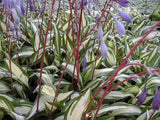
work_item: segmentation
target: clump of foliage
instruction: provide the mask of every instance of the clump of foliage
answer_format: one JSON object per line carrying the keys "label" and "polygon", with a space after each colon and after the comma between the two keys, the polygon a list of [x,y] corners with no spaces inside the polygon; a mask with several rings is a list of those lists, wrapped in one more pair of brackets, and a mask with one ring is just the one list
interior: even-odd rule
{"label": "clump of foliage", "polygon": [[[69,120],[85,120],[89,119],[98,120],[122,120],[135,120],[158,119],[160,114],[158,111],[160,107],[160,42],[160,34],[159,29],[160,21],[153,16],[159,17],[158,7],[154,10],[150,12],[144,12],[136,8],[134,4],[128,0],[109,0],[105,1],[101,0],[49,0],[51,1],[43,0],[39,1],[33,0],[2,0],[0,4],[0,65],[0,119],[5,120],[29,120],[41,119]],[[146,1],[142,6],[149,6]],[[130,13],[125,12],[130,10]]]}

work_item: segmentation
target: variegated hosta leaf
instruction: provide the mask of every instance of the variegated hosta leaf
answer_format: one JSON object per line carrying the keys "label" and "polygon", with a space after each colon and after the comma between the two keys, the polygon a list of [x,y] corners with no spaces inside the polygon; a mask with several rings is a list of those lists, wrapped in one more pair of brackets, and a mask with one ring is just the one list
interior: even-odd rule
{"label": "variegated hosta leaf", "polygon": [[100,110],[99,109],[98,116],[100,116],[107,113],[107,112],[111,112],[112,110],[112,116],[121,115],[129,116],[133,115],[137,115],[141,114],[141,110],[137,107],[133,105],[127,104],[116,103],[116,105],[107,106],[103,106]]}
{"label": "variegated hosta leaf", "polygon": [[[111,91],[105,98],[105,99],[118,100],[128,97],[133,97],[133,95],[129,93],[124,93],[120,91]],[[104,92],[105,91],[101,91],[99,95],[100,96],[102,96]]]}
{"label": "variegated hosta leaf", "polygon": [[[29,119],[35,115],[36,114],[37,106],[37,99],[36,99],[30,112],[27,118],[28,119]],[[45,105],[42,99],[40,97],[39,102],[39,112],[43,111],[44,109],[45,111]]]}
{"label": "variegated hosta leaf", "polygon": [[9,91],[10,91],[10,89],[8,85],[2,82],[0,82],[0,93],[5,93]]}
{"label": "variegated hosta leaf", "polygon": [[[51,85],[53,83],[54,77],[52,74],[46,74],[42,73],[42,82],[45,84],[50,84]],[[34,73],[39,79],[40,75],[39,73],[38,73]]]}
{"label": "variegated hosta leaf", "polygon": [[[29,87],[28,84],[28,78],[27,74],[23,69],[23,68],[18,65],[17,65],[13,62],[11,60],[11,69],[13,74],[18,78],[19,82],[27,86],[28,87]],[[5,61],[9,70],[10,70],[10,65],[9,60],[6,59]]]}
{"label": "variegated hosta leaf", "polygon": [[13,111],[14,108],[12,104],[9,100],[2,96],[0,96],[0,108],[3,108],[8,111]]}
{"label": "variegated hosta leaf", "polygon": [[[66,72],[71,76],[73,76],[74,66],[75,65],[68,64]],[[83,83],[81,73],[80,75],[80,79],[82,87],[83,85]],[[75,78],[76,80],[77,78],[77,73],[75,69],[75,76],[74,74]],[[62,66],[65,67],[66,65],[66,63],[62,63]]]}
{"label": "variegated hosta leaf", "polygon": [[70,92],[63,93],[59,93],[58,97],[57,98],[58,103],[59,102],[64,100],[70,96],[73,92],[74,91],[70,91]]}
{"label": "variegated hosta leaf", "polygon": [[87,93],[81,94],[81,96],[76,99],[71,105],[68,110],[67,114],[65,118],[67,120],[81,120],[82,115],[88,104],[91,96],[90,89],[87,90],[89,91],[85,92]]}

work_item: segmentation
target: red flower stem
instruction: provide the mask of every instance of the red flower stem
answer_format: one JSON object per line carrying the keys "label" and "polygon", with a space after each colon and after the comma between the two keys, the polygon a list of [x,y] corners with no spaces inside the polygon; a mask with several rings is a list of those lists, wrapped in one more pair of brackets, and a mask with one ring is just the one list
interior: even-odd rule
{"label": "red flower stem", "polygon": [[71,90],[73,90],[73,86],[75,73],[76,67],[76,60],[75,62],[74,69],[73,70],[72,79]]}
{"label": "red flower stem", "polygon": [[[100,108],[101,105],[103,101],[105,96],[107,96],[104,94],[107,94],[109,88],[113,82],[113,81],[115,77],[122,68],[123,68],[123,65],[125,68],[125,63],[127,62],[124,63],[125,60],[127,61],[127,58],[126,60],[127,57],[130,58],[127,56],[123,62],[122,63],[119,68],[121,68],[116,70],[119,71],[114,73],[117,73],[115,75],[113,74],[110,78],[113,76],[112,80],[111,78],[109,84],[106,89],[101,99],[101,102],[100,102],[95,115],[94,119],[96,119],[96,117]],[[147,36],[153,29],[154,28],[156,27],[153,26],[140,40],[139,41],[132,49],[128,55],[130,55],[133,54],[133,53],[140,44],[144,41]],[[155,25],[157,27],[156,25],[158,24]],[[109,82],[109,79],[108,80]]]}
{"label": "red flower stem", "polygon": [[35,9],[36,14],[38,14],[37,8],[36,5],[35,0],[33,0],[33,4]]}
{"label": "red flower stem", "polygon": [[49,18],[46,31],[44,44],[43,49],[42,57],[40,71],[39,87],[39,90],[37,100],[37,106],[36,113],[38,116],[39,108],[39,103],[41,91],[42,75],[43,69],[43,68],[45,53],[45,51],[47,39],[49,28],[51,23],[53,10],[54,6],[55,0],[52,0],[52,5],[50,14],[50,18]]}
{"label": "red flower stem", "polygon": [[133,53],[137,48],[145,39],[156,27],[160,25],[160,21],[156,24],[144,35],[132,49],[128,55],[126,57],[120,66],[122,66],[126,63],[128,59]]}
{"label": "red flower stem", "polygon": [[98,61],[99,50],[101,43],[99,40],[98,50],[97,50],[95,62],[93,68],[94,66],[93,70],[91,80],[93,80],[94,74],[96,67],[97,59]]}
{"label": "red flower stem", "polygon": [[[109,84],[106,89],[105,92],[104,92],[102,97],[101,98],[101,99],[97,104],[98,107],[94,118],[93,120],[96,119],[96,118],[98,114],[98,112],[106,95],[108,95],[109,92],[108,91],[110,86],[112,85]],[[122,69],[128,66],[137,65],[141,67],[147,68],[142,64],[140,63],[127,63],[129,64],[125,64],[122,68]],[[115,85],[116,87],[115,88],[113,87],[115,89],[117,87],[119,87]],[[147,69],[146,70],[147,72]],[[109,86],[109,87],[108,87],[108,86]]]}
{"label": "red flower stem", "polygon": [[[136,78],[136,76],[140,76],[146,74],[147,72],[148,71],[145,71],[141,72],[137,74],[134,76],[127,78],[124,80],[118,83],[107,92],[106,95],[107,95],[116,88],[125,82],[131,80],[132,78]],[[151,70],[152,72],[159,71],[160,71],[160,68],[155,69]]]}
{"label": "red flower stem", "polygon": [[[77,74],[77,78],[78,84],[79,94],[81,94],[80,82],[80,78],[79,65],[79,49],[80,45],[79,47],[80,40],[81,28],[82,23],[82,19],[83,5],[83,0],[82,0],[80,10],[81,10],[80,13],[79,28],[79,29],[77,33],[77,46],[78,44],[76,51],[77,49],[76,54],[76,66]],[[77,29],[78,29],[78,28],[77,27]]]}
{"label": "red flower stem", "polygon": [[51,109],[49,119],[48,120],[52,119],[51,118],[54,105],[56,99],[58,94],[60,85],[64,74],[69,63],[74,54],[71,54],[71,55],[67,62],[65,67],[64,68],[58,83],[56,90],[55,96],[53,100]]}
{"label": "red flower stem", "polygon": [[27,42],[28,32],[27,27],[28,15],[28,0],[26,2],[26,13],[25,18],[26,16],[25,23],[26,21],[25,26],[25,32],[26,40]]}
{"label": "red flower stem", "polygon": [[[107,24],[108,18],[109,13],[107,11],[107,16],[106,14],[105,19],[103,29],[104,29],[106,22]],[[108,5],[106,6],[110,8],[108,10],[110,11],[111,8],[110,3],[112,4],[113,2],[113,0],[111,0],[105,5]]]}
{"label": "red flower stem", "polygon": [[111,24],[110,25],[110,21],[108,24],[109,24],[111,29],[114,36],[116,47],[116,48],[120,62],[122,61],[122,59],[120,51],[118,45],[118,41],[115,34],[114,30]]}
{"label": "red flower stem", "polygon": [[[66,69],[71,59],[75,53],[76,49],[77,48],[75,48],[70,56],[70,58],[69,58],[65,67],[63,71],[59,80],[58,85],[56,91],[56,93],[54,99],[52,103],[52,105],[50,113],[49,120],[51,119],[51,115],[52,115],[53,108],[56,98],[58,94],[59,88],[61,82]],[[88,33],[86,36],[87,37],[84,37],[78,46],[80,47],[87,38],[92,32],[92,30],[93,32],[95,28],[101,19],[105,12],[103,11],[101,15],[96,23]]]}
{"label": "red flower stem", "polygon": [[156,111],[155,109],[150,116],[148,120],[151,120]]}
{"label": "red flower stem", "polygon": [[59,15],[60,9],[61,3],[60,5],[61,1],[62,0],[59,0],[57,13],[56,18],[56,22],[57,20]]}
{"label": "red flower stem", "polygon": [[[68,50],[67,46],[68,42],[68,37],[69,39],[68,35],[70,31],[70,24],[72,20],[72,9],[71,0],[67,0],[69,1],[70,13],[69,21],[67,31],[67,38],[65,44],[66,44],[65,48],[66,54],[67,55]],[[73,29],[72,28],[72,30],[73,30]]]}
{"label": "red flower stem", "polygon": [[[119,86],[125,82],[126,82],[132,79],[132,78],[136,78],[138,76],[143,75],[147,73],[147,71],[142,71],[144,72],[141,72],[131,77],[127,78],[124,80],[118,83],[109,90],[105,95],[106,96],[112,91]],[[103,100],[99,101],[99,104],[98,102],[94,108],[93,107],[93,112],[95,110],[102,101]],[[151,70],[153,72],[160,71],[160,68],[155,69]],[[91,114],[91,113],[90,112],[90,114]],[[89,116],[90,116],[90,115],[89,114]],[[88,120],[88,119],[87,118],[87,120]]]}
{"label": "red flower stem", "polygon": [[19,57],[17,48],[15,38],[13,38],[15,51],[16,53],[17,59],[17,63],[19,63]]}
{"label": "red flower stem", "polygon": [[[6,14],[6,22],[5,20],[6,24],[6,34],[7,44],[8,54],[10,57],[10,46],[8,32],[8,18]],[[13,94],[14,92],[13,82],[12,75],[12,70],[11,63],[11,59],[9,59],[9,66],[11,77],[10,76],[11,86],[11,90]]]}
{"label": "red flower stem", "polygon": [[136,49],[145,39],[156,27],[160,25],[160,21],[156,24],[143,36],[132,49],[130,52],[123,61],[119,67],[115,72],[116,73],[112,74],[113,75],[109,77],[107,81],[106,79],[106,83],[105,81],[102,86],[100,88],[94,95],[91,99],[89,103],[85,112],[84,111],[83,119],[81,120],[84,120],[85,117],[87,112],[88,112],[90,106],[93,101],[104,87],[105,87],[109,80],[109,85],[107,87],[105,91],[107,91],[111,85],[115,77],[118,73],[123,67],[127,61],[128,59],[133,53]]}
{"label": "red flower stem", "polygon": [[[98,50],[97,51],[96,56],[95,63],[92,74],[91,80],[93,80],[93,78],[95,70],[96,66],[95,68],[98,58],[99,51],[100,45],[102,43],[99,42]],[[105,7],[108,7],[107,0],[104,6],[104,8],[106,4],[107,6]],[[105,25],[104,23],[103,30],[105,26]],[[98,4],[96,5],[100,6]],[[109,10],[111,8],[110,6]],[[108,17],[108,12],[107,15]],[[105,21],[106,23],[106,18]],[[101,7],[99,7],[99,8],[100,8]],[[103,12],[103,9],[102,10]],[[100,21],[99,20],[99,22],[100,22]]]}
{"label": "red flower stem", "polygon": [[[72,9],[73,5],[71,4],[71,0],[67,0],[69,1],[70,10],[70,14],[68,26],[67,33],[67,38],[68,40],[68,35],[71,29],[70,28],[70,23],[72,26],[72,32],[73,46],[75,50],[75,45],[74,41],[75,37],[74,39],[75,32],[74,31],[73,22]],[[76,68],[75,70],[76,66],[76,61],[75,61],[74,68],[73,72],[72,79],[71,89],[73,89],[73,84],[75,72]],[[66,55],[67,53],[67,39],[66,41]],[[74,54],[76,60],[76,55],[74,51]]]}
{"label": "red flower stem", "polygon": [[[0,8],[1,14],[0,12],[0,16],[2,16],[4,12],[4,7],[2,8]],[[0,5],[1,7],[1,3]]]}
{"label": "red flower stem", "polygon": [[[34,68],[36,69],[36,68],[38,61],[39,54],[41,42],[42,40],[42,28],[43,30],[42,26],[43,28],[44,15],[43,13],[42,17],[42,21],[40,25],[40,34],[38,48],[37,53],[36,60]],[[44,6],[44,10],[45,12],[46,5],[46,1],[48,0],[45,0]],[[39,22],[39,19],[38,20]],[[50,36],[51,36],[51,35],[50,34]]]}

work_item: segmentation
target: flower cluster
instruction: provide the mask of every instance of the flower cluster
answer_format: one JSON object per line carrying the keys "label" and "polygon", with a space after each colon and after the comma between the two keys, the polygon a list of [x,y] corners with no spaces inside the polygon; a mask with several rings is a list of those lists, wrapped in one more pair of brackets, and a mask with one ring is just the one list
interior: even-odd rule
{"label": "flower cluster", "polygon": [[29,6],[31,12],[35,11],[35,8],[33,0],[28,0]]}
{"label": "flower cluster", "polygon": [[[96,8],[101,11],[101,9],[97,6],[98,2],[97,0],[82,0],[81,1],[81,5],[83,5],[83,7],[86,7],[89,15],[92,13],[90,12],[95,10],[93,10],[91,6],[95,5],[95,7],[92,7],[95,8]],[[121,36],[125,34],[125,28],[122,22],[121,22],[116,18],[114,14],[107,10],[106,11],[110,13],[115,22],[115,27],[117,31],[117,33]],[[123,20],[130,23],[132,20],[131,16],[127,13],[121,10],[116,8],[117,7],[114,7],[113,3],[111,4],[112,3],[107,4],[109,5],[113,8],[114,8],[115,11],[118,12],[118,13]],[[128,7],[129,3],[129,0],[115,0],[113,1],[117,3],[122,7]],[[83,4],[82,2],[83,1]]]}
{"label": "flower cluster", "polygon": [[159,110],[160,108],[160,89],[159,89],[153,99],[152,104],[152,109],[155,110]]}
{"label": "flower cluster", "polygon": [[42,0],[41,1],[41,7],[40,14],[43,15],[45,10],[45,2]]}
{"label": "flower cluster", "polygon": [[[146,93],[146,89],[147,81],[149,74],[147,73],[145,77],[145,85],[143,90],[138,99],[136,103],[138,105],[142,105],[145,101],[147,96]],[[152,102],[152,109],[155,111],[160,109],[160,88],[155,95]]]}
{"label": "flower cluster", "polygon": [[4,6],[7,17],[8,15],[9,17],[11,15],[12,21],[11,21],[8,16],[8,18],[9,25],[13,33],[13,36],[16,37],[16,35],[19,39],[21,35],[20,26],[20,21],[19,16],[24,16],[25,14],[26,6],[24,0],[2,0],[2,1],[1,5]]}
{"label": "flower cluster", "polygon": [[113,0],[116,2],[120,5],[124,7],[127,7],[129,3],[129,0]]}
{"label": "flower cluster", "polygon": [[83,0],[83,2],[82,4],[82,0],[80,0],[80,5],[82,6],[83,5],[83,9],[87,8],[86,9],[87,11],[90,16],[92,12],[94,12],[97,7],[97,5],[95,5],[99,2],[96,0]]}
{"label": "flower cluster", "polygon": [[[123,24],[123,23],[118,20],[117,19],[110,11],[108,11],[111,15],[115,22],[115,27],[117,31],[117,33],[121,36],[125,34],[125,28]],[[118,9],[115,7],[113,6],[115,5],[109,4],[113,9],[114,7],[114,10],[116,10],[122,19],[127,22],[130,23],[132,20],[131,16],[127,13],[123,11]],[[113,0],[123,7],[127,7],[129,3],[129,1],[127,0]]]}
{"label": "flower cluster", "polygon": [[[152,108],[155,112],[155,110],[159,110],[160,108],[160,88],[155,95],[152,102]],[[143,104],[146,98],[146,89],[144,89],[140,95],[137,101],[137,105],[139,105]]]}

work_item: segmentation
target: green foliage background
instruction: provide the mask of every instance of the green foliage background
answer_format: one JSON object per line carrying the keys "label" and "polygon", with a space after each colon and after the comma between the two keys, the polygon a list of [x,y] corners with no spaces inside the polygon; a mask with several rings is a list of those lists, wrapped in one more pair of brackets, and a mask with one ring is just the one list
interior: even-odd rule
{"label": "green foliage background", "polygon": [[[53,99],[55,95],[56,87],[61,74],[74,48],[74,41],[72,38],[72,32],[67,33],[69,18],[68,2],[63,2],[62,9],[58,17],[56,17],[57,13],[55,12],[54,15],[49,31],[47,42],[43,72],[42,77],[42,86],[40,100],[39,113],[36,117],[37,96],[39,87],[40,67],[44,39],[49,11],[45,11],[45,17],[42,32],[42,40],[40,44],[40,49],[37,64],[35,68],[38,47],[39,43],[40,30],[39,27],[41,21],[41,17],[29,12],[27,22],[25,18],[21,18],[21,23],[22,37],[18,40],[15,41],[10,30],[9,35],[10,55],[8,54],[7,49],[6,29],[4,17],[0,16],[0,94],[0,119],[7,120],[11,119],[22,120],[35,120],[38,116],[38,119],[48,119]],[[104,29],[104,40],[109,50],[108,57],[104,61],[99,53],[96,65],[95,64],[96,57],[95,55],[98,49],[98,41],[96,38],[96,30],[91,34],[83,44],[85,45],[87,50],[85,54],[83,47],[80,48],[80,77],[82,94],[78,95],[77,76],[75,72],[73,84],[72,81],[75,60],[72,58],[67,68],[60,86],[60,90],[55,104],[52,119],[59,120],[80,120],[85,109],[91,98],[100,87],[113,73],[119,66],[121,62],[134,46],[137,42],[156,22],[160,20],[160,7],[157,1],[147,1],[139,4],[140,0],[136,1],[131,1],[131,7],[124,9],[130,13],[133,19],[131,24],[125,23],[126,35],[122,38],[117,35],[114,36],[112,30],[106,26]],[[151,101],[160,85],[160,79],[159,72],[156,74],[150,75],[147,81],[147,99],[142,106],[137,106],[135,102],[143,89],[145,82],[145,76],[134,77],[130,81],[126,82],[118,87],[108,95],[106,96],[98,114],[97,120],[147,120],[152,112]],[[151,69],[160,68],[160,27],[151,32],[149,36],[147,37],[145,42],[139,46],[129,59],[127,63],[136,62],[141,63]],[[131,66],[121,70],[116,77],[112,86],[126,78],[131,77],[140,72],[144,71],[144,68],[136,66]],[[83,12],[83,25],[82,36],[85,36],[95,23],[96,19],[96,15],[100,11],[95,11],[89,17],[87,12]],[[104,91],[102,90],[90,108],[91,116],[96,112],[92,110],[93,106],[100,100]],[[13,74],[13,81],[14,93],[11,89],[9,60],[11,60],[11,66]],[[87,69],[82,72],[82,61],[84,54],[87,58]],[[159,118],[160,113],[157,111],[153,118],[155,120]],[[111,17],[109,21],[114,29],[113,19]],[[117,38],[119,51],[117,51],[115,40]],[[49,10],[50,1],[48,1],[46,10]],[[59,3],[56,1],[55,10],[56,11]],[[91,74],[94,68],[95,67],[94,75]],[[40,7],[40,3],[38,3],[38,7]],[[101,22],[105,22],[103,18]]]}

